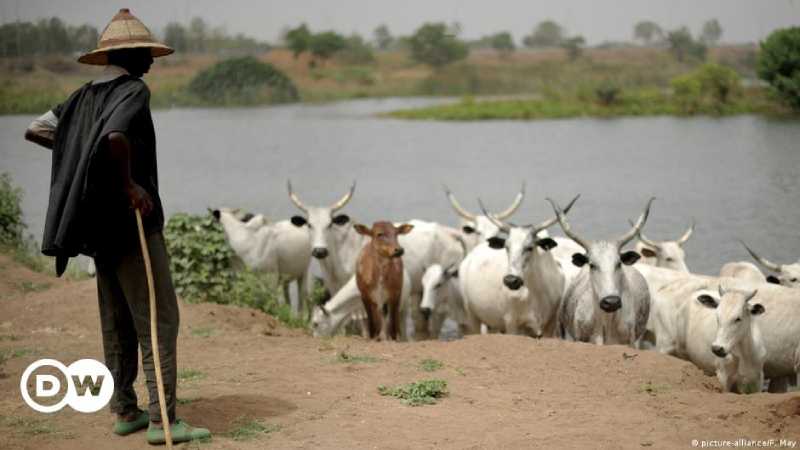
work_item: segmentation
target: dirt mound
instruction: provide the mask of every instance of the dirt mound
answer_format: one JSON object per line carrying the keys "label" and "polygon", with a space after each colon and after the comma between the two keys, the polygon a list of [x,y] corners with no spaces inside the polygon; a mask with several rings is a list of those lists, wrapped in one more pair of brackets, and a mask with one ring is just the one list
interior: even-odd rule
{"label": "dirt mound", "polygon": [[[209,427],[216,436],[201,448],[555,448],[687,448],[694,439],[797,439],[800,426],[800,399],[797,394],[740,396],[720,393],[716,379],[707,376],[687,362],[648,351],[501,335],[473,336],[454,342],[378,343],[351,337],[314,339],[299,331],[286,329],[270,317],[254,310],[220,305],[183,303],[180,343],[179,414],[189,422]],[[67,410],[47,416],[30,411],[17,393],[20,374],[29,363],[43,357],[53,357],[67,363],[86,356],[102,360],[94,281],[68,282],[24,271],[5,258],[0,260],[0,285],[10,287],[0,298],[0,352],[10,356],[2,369],[8,375],[0,380],[0,392],[13,393],[0,398],[0,448],[148,448],[141,433],[121,439],[110,432],[113,417],[105,413],[82,414]],[[378,385],[390,386],[427,379],[445,379],[449,395],[431,406],[412,407],[378,393]],[[51,282],[48,290],[21,292],[20,281]],[[145,393],[141,375],[136,391]],[[441,364],[422,364],[428,358]]]}

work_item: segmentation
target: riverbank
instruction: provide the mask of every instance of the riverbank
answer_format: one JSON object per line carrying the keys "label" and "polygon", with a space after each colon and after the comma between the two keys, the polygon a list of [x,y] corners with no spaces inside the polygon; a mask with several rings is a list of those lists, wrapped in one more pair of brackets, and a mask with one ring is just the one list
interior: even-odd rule
{"label": "riverbank", "polygon": [[[595,89],[603,84],[612,83],[626,92],[666,89],[673,78],[694,70],[698,63],[677,62],[665,49],[645,48],[626,48],[622,49],[587,49],[581,57],[572,62],[561,49],[531,51],[519,50],[511,55],[502,57],[492,51],[473,51],[467,60],[436,71],[412,61],[404,51],[377,52],[375,63],[355,66],[334,60],[310,70],[306,56],[295,59],[289,51],[279,49],[258,55],[259,60],[272,64],[291,78],[304,102],[321,102],[359,98],[425,96],[519,96],[542,95],[549,92],[572,93]],[[0,114],[36,114],[62,101],[74,90],[97,75],[100,68],[85,66],[64,58],[44,57],[32,59],[0,59]],[[219,56],[190,54],[158,59],[145,79],[152,90],[152,108],[228,106],[210,104],[190,94],[187,87],[196,74],[225,58]],[[733,68],[744,79],[754,79],[755,48],[750,46],[711,48],[708,59]],[[593,115],[603,111],[588,111]]]}

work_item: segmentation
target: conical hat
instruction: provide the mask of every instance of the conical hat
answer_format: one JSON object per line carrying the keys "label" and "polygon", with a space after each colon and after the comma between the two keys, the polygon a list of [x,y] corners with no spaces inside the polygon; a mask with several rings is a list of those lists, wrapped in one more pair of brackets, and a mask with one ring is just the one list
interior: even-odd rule
{"label": "conical hat", "polygon": [[98,48],[79,57],[77,62],[93,65],[108,65],[108,52],[119,49],[150,48],[153,57],[165,56],[175,52],[172,48],[156,41],[147,27],[137,18],[130,13],[129,9],[123,7],[114,17],[101,34],[98,44]]}

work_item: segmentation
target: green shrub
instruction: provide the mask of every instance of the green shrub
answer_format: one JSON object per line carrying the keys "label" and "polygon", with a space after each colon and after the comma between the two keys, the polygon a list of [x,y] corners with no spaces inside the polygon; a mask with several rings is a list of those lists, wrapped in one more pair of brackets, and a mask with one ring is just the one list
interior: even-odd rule
{"label": "green shrub", "polygon": [[800,26],[778,30],[770,34],[765,41],[761,43],[761,51],[758,61],[758,76],[769,83],[777,94],[795,110],[800,110]]}
{"label": "green shrub", "polygon": [[7,173],[2,173],[0,176],[0,245],[15,248],[23,243],[26,226],[23,221],[21,208],[22,192],[20,188],[16,187],[12,184],[11,176]]}
{"label": "green shrub", "polygon": [[392,396],[402,400],[406,405],[415,406],[435,404],[438,399],[447,395],[447,381],[438,379],[430,379],[393,387],[389,387],[382,385],[378,387],[379,393],[384,396]]}
{"label": "green shrub", "polygon": [[607,82],[602,84],[595,89],[595,95],[599,103],[605,106],[611,105],[617,102],[619,95],[621,92],[621,88],[613,83]]}
{"label": "green shrub", "polygon": [[697,70],[696,74],[700,81],[703,91],[709,95],[716,103],[721,104],[729,103],[732,98],[739,94],[741,89],[741,83],[739,75],[733,69],[717,64],[705,64]]}
{"label": "green shrub", "polygon": [[687,114],[693,114],[699,112],[723,113],[741,93],[741,86],[740,77],[733,69],[716,64],[705,64],[693,72],[676,78],[671,81],[675,103],[680,112]]}
{"label": "green shrub", "polygon": [[671,86],[673,90],[674,99],[680,111],[685,114],[693,114],[699,110],[701,102],[702,86],[700,81],[695,77],[691,75],[685,75],[674,78],[671,82]]}
{"label": "green shrub", "polygon": [[226,60],[218,63],[202,71],[193,78],[188,87],[190,93],[211,104],[220,105],[251,105],[263,103],[280,103],[297,101],[299,97],[297,89],[290,79],[282,72],[270,64],[261,62],[252,56],[246,56]]}

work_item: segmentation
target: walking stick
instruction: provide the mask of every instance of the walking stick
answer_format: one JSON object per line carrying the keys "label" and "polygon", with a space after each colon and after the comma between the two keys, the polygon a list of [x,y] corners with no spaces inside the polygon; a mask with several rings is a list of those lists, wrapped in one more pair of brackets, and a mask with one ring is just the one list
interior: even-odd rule
{"label": "walking stick", "polygon": [[172,439],[169,419],[166,407],[165,393],[161,368],[158,341],[156,302],[154,283],[150,258],[145,236],[141,214],[139,209],[135,209],[140,243],[146,271],[149,295],[150,320],[151,332],[151,344],[153,355],[153,360],[155,368],[156,380],[161,417],[161,422],[165,435],[166,445],[168,449],[172,450]]}

